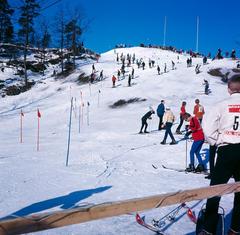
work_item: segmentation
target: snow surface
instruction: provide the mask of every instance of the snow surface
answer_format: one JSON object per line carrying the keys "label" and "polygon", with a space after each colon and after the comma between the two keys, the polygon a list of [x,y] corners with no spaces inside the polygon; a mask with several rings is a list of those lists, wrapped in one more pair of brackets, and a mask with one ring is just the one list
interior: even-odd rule
{"label": "snow surface", "polygon": [[[145,135],[138,135],[141,123],[141,117],[148,111],[150,106],[156,109],[162,98],[166,101],[166,106],[170,106],[176,117],[176,123],[171,130],[175,132],[179,118],[179,109],[183,100],[187,101],[186,111],[192,113],[195,99],[199,98],[207,113],[216,102],[228,97],[226,84],[222,83],[219,77],[212,77],[206,72],[211,68],[221,68],[225,70],[235,67],[235,62],[227,59],[211,62],[207,65],[201,66],[201,73],[196,75],[194,69],[197,63],[202,64],[202,58],[193,58],[193,67],[187,68],[186,63],[187,55],[181,55],[177,64],[177,54],[159,49],[134,47],[134,48],[115,49],[101,55],[99,62],[95,64],[96,70],[103,71],[106,80],[92,84],[77,85],[76,80],[81,70],[90,75],[93,63],[79,63],[77,71],[66,79],[57,81],[50,77],[45,77],[43,82],[36,85],[30,90],[17,96],[0,98],[0,179],[0,217],[15,216],[24,216],[36,213],[53,211],[72,208],[82,205],[135,198],[199,187],[208,186],[210,182],[202,175],[188,174],[162,169],[161,164],[173,167],[185,168],[186,162],[185,141],[181,141],[178,145],[160,145],[165,131],[158,131]],[[111,218],[39,232],[34,234],[56,234],[60,235],[77,234],[153,234],[136,223],[134,215],[124,215]],[[116,53],[122,54],[135,53],[137,59],[143,58],[146,64],[146,70],[139,69],[134,65],[136,78],[131,81],[135,84],[131,87],[127,87],[127,75],[125,80],[117,81],[117,88],[112,88],[111,76],[116,74],[121,65],[116,63]],[[166,234],[194,234],[195,226],[187,217],[183,209],[177,217],[177,221],[171,225],[167,226]],[[66,159],[69,115],[71,96],[74,104],[69,162],[69,167],[65,166]],[[176,206],[171,206],[142,212],[148,221],[159,218]],[[146,98],[145,102],[129,104],[125,106],[113,109],[108,107],[120,99],[128,99],[137,97]],[[232,195],[223,197],[221,202],[226,212],[228,224],[232,203]],[[37,111],[38,107],[42,115],[40,122],[40,151],[36,151],[37,133]],[[24,111],[23,124],[23,143],[19,142],[20,116],[20,109]],[[205,200],[186,203],[198,213]],[[212,92],[209,96],[204,95],[203,79],[208,79]],[[156,130],[158,125],[158,119],[156,115],[149,122],[149,130]],[[84,104],[83,117],[80,121],[80,134],[79,131],[79,107],[81,103],[81,91]],[[156,65],[160,65],[162,73],[164,64],[167,63],[168,73],[158,75]],[[156,61],[155,68],[149,69],[148,63],[149,58]],[[203,156],[205,156],[209,146],[205,143],[202,149]],[[5,74],[0,72],[0,80],[6,80],[9,72]],[[175,61],[177,69],[171,71],[171,60]],[[89,102],[89,126],[87,122],[87,102]],[[177,140],[183,137],[175,134]],[[189,152],[191,143],[187,143]],[[126,67],[127,71],[131,72],[131,68]],[[159,168],[154,169],[152,163]],[[40,75],[36,80],[42,80]]]}

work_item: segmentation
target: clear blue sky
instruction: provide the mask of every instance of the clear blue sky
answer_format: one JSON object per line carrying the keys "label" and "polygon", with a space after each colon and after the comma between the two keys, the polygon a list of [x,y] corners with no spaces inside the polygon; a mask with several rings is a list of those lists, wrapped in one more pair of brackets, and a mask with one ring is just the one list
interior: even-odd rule
{"label": "clear blue sky", "polygon": [[103,52],[112,48],[117,44],[122,43],[134,45],[138,45],[142,42],[147,43],[163,45],[163,39],[164,17],[167,16],[167,24],[166,45],[172,45],[179,48],[196,50],[196,17],[200,16],[199,33],[199,51],[205,53],[209,51],[214,52],[219,48],[230,51],[235,47],[238,55],[240,51],[240,45],[237,45],[236,41],[240,41],[240,20],[239,18],[240,0],[116,0],[62,0],[62,3],[58,4],[51,8],[52,15],[56,9],[61,5],[67,6],[64,4],[70,3],[71,7],[81,5],[87,16],[92,22],[88,31],[83,37],[85,46],[99,52]]}

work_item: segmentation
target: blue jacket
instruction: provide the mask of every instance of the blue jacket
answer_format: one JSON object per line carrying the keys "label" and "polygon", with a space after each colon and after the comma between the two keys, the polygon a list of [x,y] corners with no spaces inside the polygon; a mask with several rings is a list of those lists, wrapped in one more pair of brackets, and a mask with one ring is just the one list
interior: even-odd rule
{"label": "blue jacket", "polygon": [[159,104],[159,105],[157,109],[157,115],[159,116],[163,116],[165,111],[165,107],[163,103]]}

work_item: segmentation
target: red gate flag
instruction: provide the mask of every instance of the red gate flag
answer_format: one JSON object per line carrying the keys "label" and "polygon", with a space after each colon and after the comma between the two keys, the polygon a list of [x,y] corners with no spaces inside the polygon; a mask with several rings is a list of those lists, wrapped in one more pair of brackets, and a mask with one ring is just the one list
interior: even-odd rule
{"label": "red gate flag", "polygon": [[41,118],[41,114],[38,108],[37,112],[38,118]]}

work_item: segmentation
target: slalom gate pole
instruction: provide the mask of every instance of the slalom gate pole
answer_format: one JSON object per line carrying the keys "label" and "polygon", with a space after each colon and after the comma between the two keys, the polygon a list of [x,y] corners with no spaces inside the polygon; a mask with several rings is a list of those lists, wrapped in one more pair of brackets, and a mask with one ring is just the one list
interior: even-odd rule
{"label": "slalom gate pole", "polygon": [[91,103],[87,102],[87,124],[89,127],[89,108],[90,104]]}
{"label": "slalom gate pole", "polygon": [[76,100],[76,96],[75,98],[75,102],[74,109],[75,119],[77,119],[77,109]]}
{"label": "slalom gate pole", "polygon": [[89,93],[91,97],[91,83],[89,83]]}
{"label": "slalom gate pole", "polygon": [[22,131],[23,127],[23,113],[21,109],[20,118],[20,143],[23,143],[23,135]]}
{"label": "slalom gate pole", "polygon": [[38,125],[37,138],[37,151],[39,151],[39,144],[40,140],[39,142],[40,134],[40,118],[38,115]]}
{"label": "slalom gate pole", "polygon": [[98,91],[98,107],[100,107],[100,95],[101,91],[99,89]]}
{"label": "slalom gate pole", "polygon": [[70,145],[71,131],[71,122],[72,116],[73,102],[73,96],[71,99],[70,117],[69,122],[69,129],[68,140],[67,155],[66,162],[66,166],[68,166],[69,153]]}

